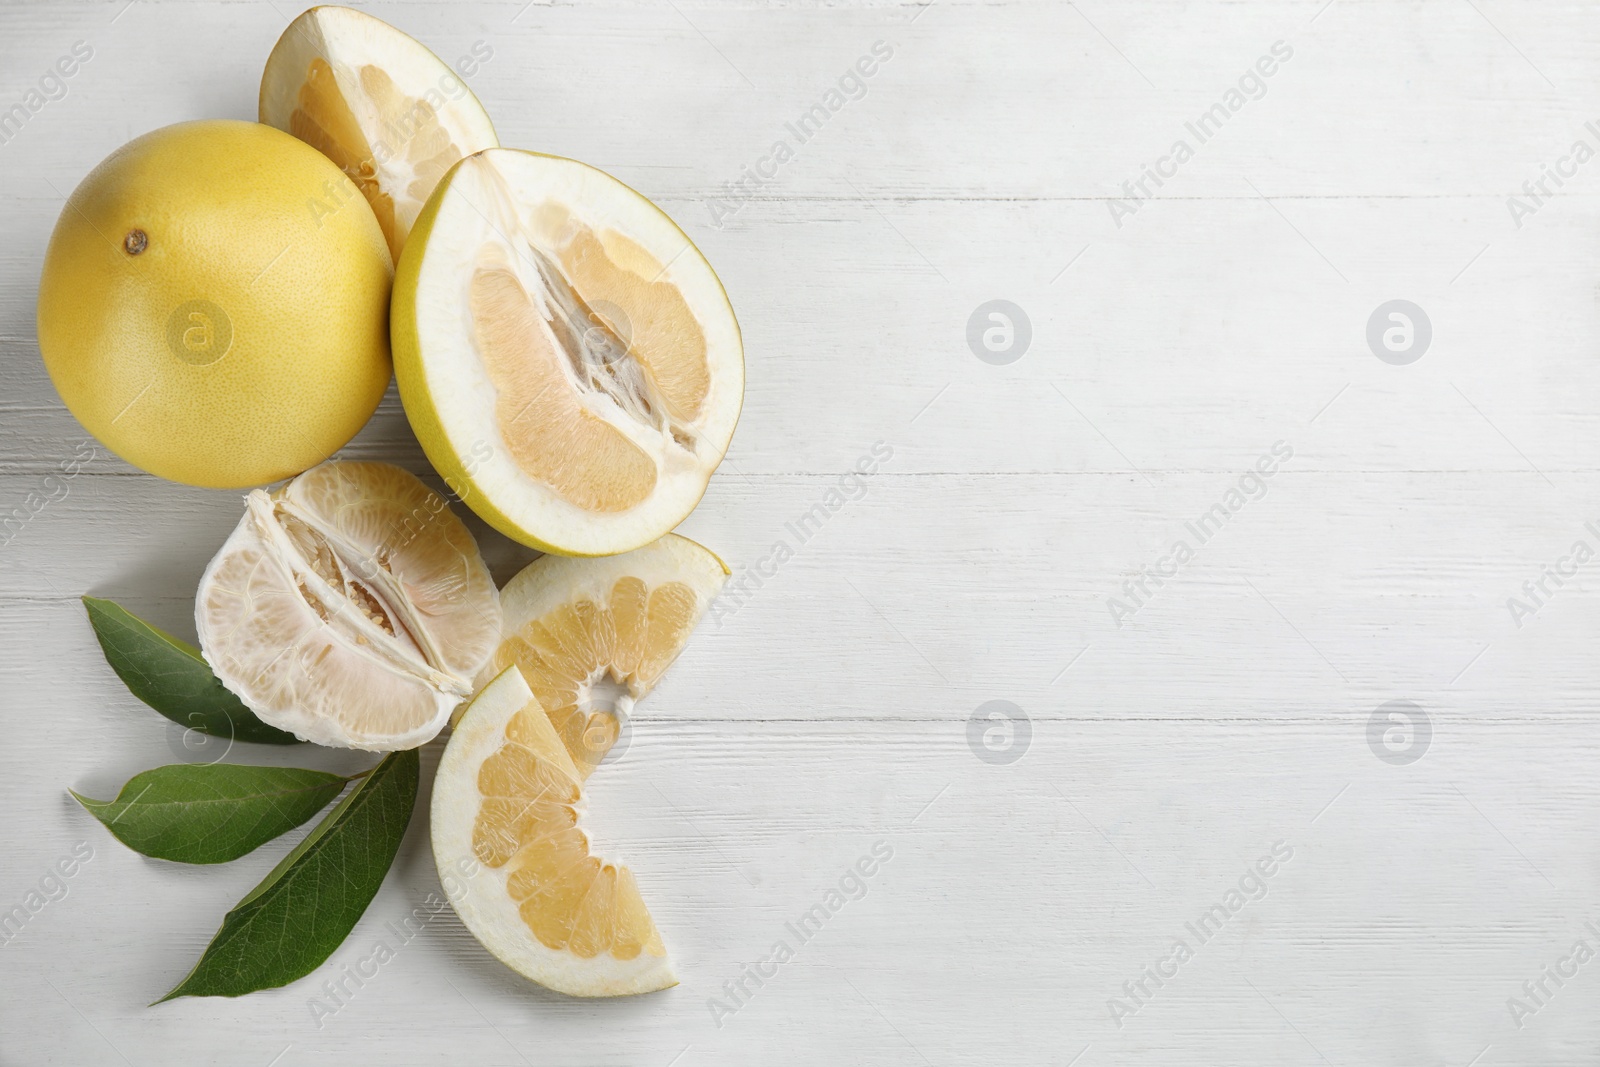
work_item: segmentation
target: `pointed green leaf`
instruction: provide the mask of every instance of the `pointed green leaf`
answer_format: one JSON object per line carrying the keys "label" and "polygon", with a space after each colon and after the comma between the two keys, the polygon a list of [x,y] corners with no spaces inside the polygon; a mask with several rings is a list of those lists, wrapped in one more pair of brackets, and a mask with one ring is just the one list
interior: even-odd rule
{"label": "pointed green leaf", "polygon": [[85,596],[83,601],[107,661],[136,697],[169,719],[191,729],[223,738],[256,743],[293,744],[299,740],[292,734],[265,724],[217,679],[197,649],[134,616],[112,601]]}
{"label": "pointed green leaf", "polygon": [[220,764],[176,764],[142,772],[127,782],[114,801],[98,801],[73,792],[73,796],[125,845],[145,855],[184,863],[209,864],[233,860],[310,819],[340,793],[349,779],[339,775],[303,769]]}
{"label": "pointed green leaf", "polygon": [[419,762],[415,749],[388,754],[275,869],[231,910],[191,973],[161,1000],[185,996],[236,996],[286,984],[315,970],[342,942],[367,908],[394,859],[412,813],[418,788]]}

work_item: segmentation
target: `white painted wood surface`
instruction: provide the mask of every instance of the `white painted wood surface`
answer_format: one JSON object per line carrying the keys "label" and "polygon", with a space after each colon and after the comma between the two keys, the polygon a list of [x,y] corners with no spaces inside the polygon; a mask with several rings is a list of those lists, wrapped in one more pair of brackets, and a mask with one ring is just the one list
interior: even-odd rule
{"label": "white painted wood surface", "polygon": [[[1600,961],[1557,984],[1542,976],[1600,925],[1599,585],[1584,568],[1519,627],[1505,604],[1600,523],[1600,162],[1588,162],[1518,227],[1506,199],[1584,140],[1599,148],[1600,12],[1592,4],[1501,0],[812,2],[538,2],[373,4],[449,61],[485,40],[495,55],[471,81],[508,144],[570,155],[607,168],[669,210],[722,273],[746,332],[749,400],[728,461],[684,531],[750,566],[878,440],[894,457],[738,611],[706,625],[639,716],[626,756],[592,781],[599,835],[633,860],[684,979],[674,991],[624,1002],[580,1003],[531,989],[487,956],[450,914],[436,920],[320,1028],[307,1000],[438,885],[419,820],[369,915],[319,976],[250,998],[146,1005],[183,974],[231,905],[290,847],[286,840],[221,869],[191,869],[133,856],[73,804],[66,787],[109,795],[131,772],[173,760],[178,739],[105,668],[76,597],[106,594],[183,633],[197,576],[240,512],[237,495],[164,484],[103,455],[0,550],[0,911],[19,903],[81,841],[94,855],[0,952],[0,1063],[266,1064],[1375,1064],[1585,1065],[1600,1057]],[[95,56],[0,151],[0,515],[21,506],[83,438],[40,368],[32,318],[39,262],[66,192],[131,135],[189,117],[252,117],[259,66],[295,8],[266,2],[8,2],[0,10],[0,106],[10,106],[79,39]],[[895,853],[869,886],[721,1027],[707,1005],[880,839]],[[1294,457],[1121,628],[1107,605],[1280,440]],[[719,229],[709,203],[880,39],[894,56]],[[1380,362],[1364,340],[1373,309],[1398,297],[1426,309],[1434,340],[1413,365]],[[1032,347],[1007,367],[982,363],[967,346],[968,315],[996,297],[1026,309]],[[989,700],[1013,701],[1030,718],[1031,742],[1016,763],[984,763],[969,746],[968,717]],[[1368,747],[1368,718],[1389,700],[1415,701],[1432,727],[1422,758],[1399,766]],[[1204,145],[1185,130],[1281,40],[1293,54]],[[1279,842],[1294,855],[1203,944],[1188,929]],[[1181,137],[1195,150],[1153,200],[1116,226],[1111,200]],[[348,452],[426,466],[392,397]],[[1120,1020],[1109,1005],[1178,939],[1194,954]],[[248,759],[355,766],[343,753],[251,752]],[[483,533],[501,578],[530,554]]]}

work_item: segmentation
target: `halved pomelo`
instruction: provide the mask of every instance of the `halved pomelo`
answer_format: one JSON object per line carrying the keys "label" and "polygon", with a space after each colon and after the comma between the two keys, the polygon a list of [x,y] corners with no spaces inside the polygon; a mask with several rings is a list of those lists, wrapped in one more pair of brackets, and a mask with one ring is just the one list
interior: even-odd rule
{"label": "halved pomelo", "polygon": [[451,736],[434,781],[431,808],[431,838],[436,862],[451,903],[469,930],[493,955],[521,974],[549,988],[574,996],[616,996],[649,992],[677,984],[666,951],[629,868],[592,856],[588,837],[582,829],[582,778],[529,686],[514,666],[507,668],[473,699]]}
{"label": "halved pomelo", "polygon": [[465,503],[501,532],[528,545],[564,555],[595,556],[627,551],[654,540],[674,527],[696,506],[730,442],[743,397],[743,349],[735,317],[715,273],[681,230],[651,202],[607,174],[570,159],[492,148],[463,160],[443,179],[421,214],[397,270],[390,320],[397,378],[407,415],[430,460]]}
{"label": "halved pomelo", "polygon": [[[396,262],[416,218],[438,181],[460,158],[499,143],[484,108],[458,74],[417,41],[377,18],[347,7],[318,6],[305,11],[288,26],[270,54],[263,75],[259,99],[259,121],[290,133],[325,154],[349,176],[375,212]],[[337,191],[311,190],[312,213],[331,213],[343,206]]]}
{"label": "halved pomelo", "polygon": [[636,702],[648,694],[680,651],[729,574],[718,556],[687,538],[670,534],[641,549],[611,557],[584,559],[545,555],[525,568],[502,589],[503,639],[483,672],[492,676],[514,663],[538,698],[581,778],[587,776],[617,741],[622,723]]}
{"label": "halved pomelo", "polygon": [[245,515],[203,574],[197,598],[196,623],[202,654],[219,679],[265,722],[319,744],[382,751],[414,748],[433,738],[472,690],[475,677],[499,642],[501,618],[497,593],[471,533],[438,494],[404,469],[376,462],[328,462],[307,471],[273,492],[251,491]]}

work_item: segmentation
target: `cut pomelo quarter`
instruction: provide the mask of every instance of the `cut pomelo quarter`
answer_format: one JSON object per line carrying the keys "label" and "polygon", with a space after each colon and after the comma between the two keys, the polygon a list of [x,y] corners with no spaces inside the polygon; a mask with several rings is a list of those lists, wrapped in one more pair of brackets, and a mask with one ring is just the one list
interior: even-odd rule
{"label": "cut pomelo quarter", "polygon": [[484,671],[490,675],[516,664],[547,714],[580,776],[585,778],[611,749],[635,703],[649,693],[687,643],[689,636],[727,579],[728,569],[716,555],[688,538],[670,534],[641,549],[611,557],[583,559],[547,555],[533,562],[507,583],[501,594],[504,637]]}
{"label": "cut pomelo quarter", "polygon": [[723,288],[708,263],[680,229],[647,199],[607,174],[572,160],[509,149],[491,149],[463,159],[442,181],[420,216],[398,267],[390,327],[399,387],[408,417],[430,460],[464,502],[498,530],[525,544],[562,555],[599,556],[635,549],[671,530],[695,507],[727,449],[742,405],[744,370],[740,332]]}
{"label": "cut pomelo quarter", "polygon": [[[398,260],[413,223],[439,180],[460,158],[499,143],[485,110],[460,76],[416,40],[373,16],[346,7],[318,6],[305,11],[288,26],[268,58],[260,88],[259,119],[310,144],[337,164],[359,189],[378,218],[394,259]],[[332,214],[344,205],[337,188],[309,204],[314,215]],[[460,62],[473,65],[488,57],[474,53]]]}
{"label": "cut pomelo quarter", "polygon": [[439,766],[432,794],[431,831],[435,860],[451,903],[469,930],[491,953],[520,974],[560,993],[586,997],[619,996],[650,992],[677,984],[665,948],[629,868],[597,858],[582,827],[582,778],[529,686],[515,667],[508,667],[472,700],[452,734]]}
{"label": "cut pomelo quarter", "polygon": [[224,685],[265,722],[321,745],[384,751],[414,748],[432,739],[474,687],[472,682],[499,643],[501,617],[496,590],[471,533],[440,496],[404,469],[376,462],[329,462],[313,468],[272,492],[253,490],[246,499],[246,514],[201,577],[195,617],[203,656]]}

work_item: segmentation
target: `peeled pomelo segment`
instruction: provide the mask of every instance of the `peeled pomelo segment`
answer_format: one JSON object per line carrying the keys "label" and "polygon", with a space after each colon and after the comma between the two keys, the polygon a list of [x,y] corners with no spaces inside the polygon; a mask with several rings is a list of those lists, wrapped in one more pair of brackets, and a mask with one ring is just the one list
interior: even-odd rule
{"label": "peeled pomelo segment", "polygon": [[547,555],[535,561],[508,582],[501,594],[504,637],[483,671],[489,676],[515,664],[543,708],[581,779],[588,776],[618,739],[622,721],[652,688],[688,642],[689,636],[727,579],[727,568],[713,553],[689,539],[670,534],[643,548],[612,557],[585,559]]}
{"label": "peeled pomelo segment", "polygon": [[[435,859],[451,901],[467,928],[489,951],[513,969],[548,988],[574,996],[616,996],[649,992],[677,984],[664,945],[628,867],[594,856],[582,824],[582,789],[578,772],[529,686],[515,667],[509,667],[484,687],[468,706],[445,749],[433,787],[431,830]],[[476,872],[461,879],[454,872]]]}
{"label": "peeled pomelo segment", "polygon": [[414,638],[428,642],[427,653],[453,679],[471,679],[482,668],[486,648],[492,648],[500,638],[499,598],[471,533],[439,495],[404,469],[381,463],[336,462],[319,465],[282,487],[284,505],[307,516],[350,563],[350,574],[357,588],[368,583],[391,603]]}
{"label": "peeled pomelo segment", "polygon": [[[325,6],[310,8],[293,21],[274,47],[264,71],[259,104],[260,121],[290,133],[326,154],[354,182],[379,219],[394,259],[398,258],[415,219],[439,180],[462,157],[499,143],[483,107],[457,74],[417,41],[380,20],[350,8]],[[322,191],[312,191],[330,212],[341,205]]]}
{"label": "peeled pomelo segment", "polygon": [[604,173],[572,160],[493,148],[469,157],[452,169],[425,208],[397,274],[392,322],[399,388],[410,420],[433,463],[485,521],[525,544],[566,555],[604,555],[633,549],[666,533],[694,508],[726,450],[743,400],[743,353],[737,325],[716,275],[680,230],[650,202]]}
{"label": "peeled pomelo segment", "polygon": [[220,680],[266,722],[319,744],[385,751],[415,747],[434,737],[453,711],[472,691],[472,682],[501,636],[498,595],[470,533],[439,496],[406,471],[383,463],[331,462],[316,467],[271,493],[255,489],[247,499],[246,514],[202,576],[195,610],[202,653]]}

